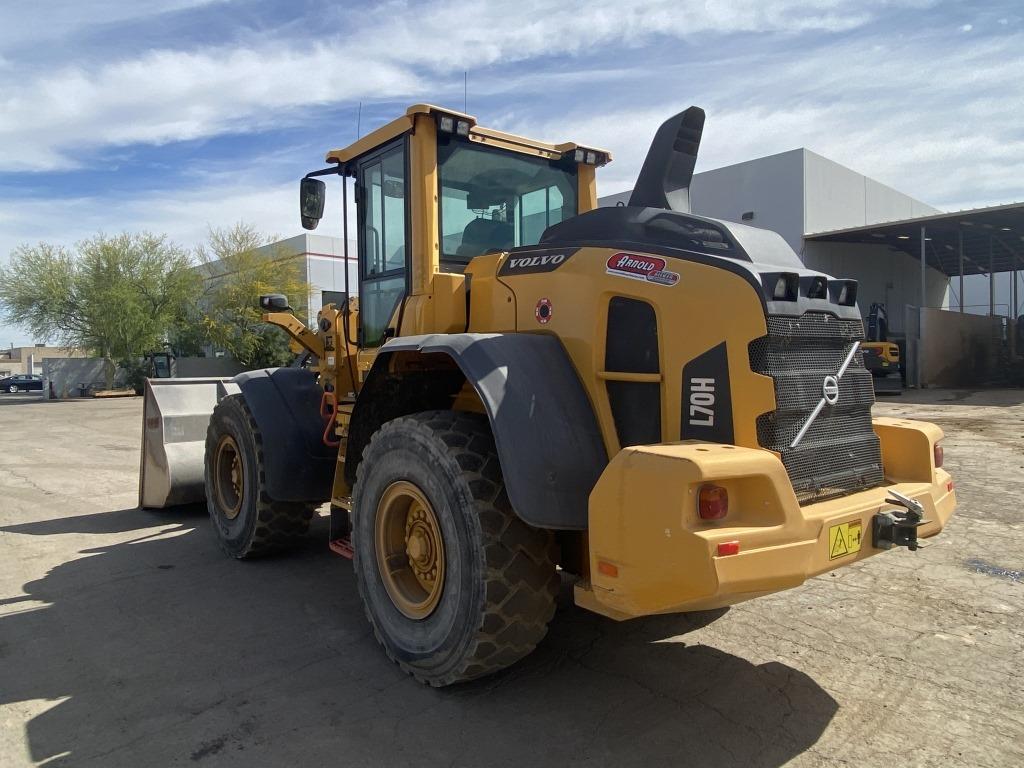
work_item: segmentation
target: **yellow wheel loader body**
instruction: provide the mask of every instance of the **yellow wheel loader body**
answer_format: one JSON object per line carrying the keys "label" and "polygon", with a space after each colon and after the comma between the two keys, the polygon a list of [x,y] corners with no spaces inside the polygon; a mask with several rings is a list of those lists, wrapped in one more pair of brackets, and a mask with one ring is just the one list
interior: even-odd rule
{"label": "yellow wheel loader body", "polygon": [[[658,131],[627,207],[597,209],[595,172],[611,155],[576,143],[551,144],[483,128],[469,114],[417,104],[400,117],[326,157],[330,165],[303,178],[300,197],[303,226],[313,229],[324,211],[324,177],[340,176],[343,212],[350,193],[355,201],[359,299],[324,308],[309,326],[284,311],[285,297],[265,296],[265,316],[315,357],[308,376],[275,398],[259,398],[251,381],[197,383],[194,399],[155,384],[148,389],[141,503],[158,506],[188,497],[197,489],[196,444],[205,416],[230,390],[243,398],[262,439],[261,492],[272,502],[331,503],[332,549],[354,559],[368,614],[388,654],[422,681],[442,685],[494,671],[529,652],[553,611],[553,565],[575,578],[575,602],[614,619],[718,607],[799,585],[809,578],[897,547],[912,549],[941,530],[956,506],[952,479],[942,468],[941,429],[928,423],[872,418],[873,390],[860,348],[864,338],[855,282],[807,269],[777,233],[690,214],[688,190],[705,117],[694,107],[668,120]],[[445,579],[462,579],[418,602],[393,597],[403,555],[413,569],[443,551]],[[457,640],[428,643],[439,617],[472,614]],[[281,461],[267,461],[267,446],[304,445],[319,467],[310,470],[289,450]],[[485,601],[455,610],[448,601],[485,593]],[[208,501],[212,517],[245,514]],[[431,537],[417,534],[420,518],[433,520]],[[386,514],[393,523],[377,529],[371,516]],[[411,526],[405,552],[399,524]],[[372,531],[390,531],[374,548]],[[516,551],[530,567],[517,571]],[[517,640],[513,625],[531,627]]]}

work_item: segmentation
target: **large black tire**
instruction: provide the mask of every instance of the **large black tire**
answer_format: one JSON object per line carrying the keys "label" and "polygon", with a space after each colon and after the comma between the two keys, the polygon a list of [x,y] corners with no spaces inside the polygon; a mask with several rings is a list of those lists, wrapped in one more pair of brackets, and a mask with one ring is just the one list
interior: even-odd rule
{"label": "large black tire", "polygon": [[[238,394],[224,397],[214,409],[208,428],[205,449],[205,488],[208,511],[221,546],[226,553],[237,559],[254,558],[282,551],[301,542],[307,532],[316,504],[275,501],[266,494],[263,482],[265,473],[262,435],[243,397]],[[224,494],[218,486],[218,450],[224,441],[232,441],[234,452],[240,460],[243,481],[233,510],[224,501]],[[221,486],[225,485],[221,475]]]}
{"label": "large black tire", "polygon": [[[359,464],[354,492],[354,564],[359,591],[375,635],[390,658],[419,681],[439,687],[483,676],[511,665],[530,653],[547,632],[560,582],[555,566],[557,554],[553,533],[528,526],[511,510],[486,416],[450,411],[431,411],[389,421],[374,434]],[[444,579],[437,605],[426,618],[410,619],[397,608],[382,580],[375,547],[375,524],[381,498],[389,487],[402,481],[415,485],[432,506],[441,530],[445,554]]]}

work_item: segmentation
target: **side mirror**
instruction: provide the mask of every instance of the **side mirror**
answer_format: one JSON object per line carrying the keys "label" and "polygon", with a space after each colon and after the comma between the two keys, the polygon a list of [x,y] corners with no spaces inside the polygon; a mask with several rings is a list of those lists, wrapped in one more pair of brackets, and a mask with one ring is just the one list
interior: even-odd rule
{"label": "side mirror", "polygon": [[260,296],[260,307],[265,311],[271,312],[282,311],[290,311],[288,297],[282,294],[269,294]]}
{"label": "side mirror", "polygon": [[300,212],[302,228],[314,231],[323,215],[326,186],[324,182],[316,178],[304,177],[300,183]]}

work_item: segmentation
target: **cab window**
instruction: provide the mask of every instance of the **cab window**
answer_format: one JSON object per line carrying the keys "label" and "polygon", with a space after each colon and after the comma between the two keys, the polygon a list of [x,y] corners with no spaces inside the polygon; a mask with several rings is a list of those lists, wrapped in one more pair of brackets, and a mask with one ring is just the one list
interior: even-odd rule
{"label": "cab window", "polygon": [[578,213],[576,166],[476,145],[455,139],[440,141],[438,149],[442,245],[441,261],[464,263],[479,255],[538,243],[546,227]]}
{"label": "cab window", "polygon": [[377,347],[386,340],[389,325],[407,290],[407,245],[406,144],[403,139],[360,161],[358,168],[359,201],[360,303],[360,319],[362,346]]}

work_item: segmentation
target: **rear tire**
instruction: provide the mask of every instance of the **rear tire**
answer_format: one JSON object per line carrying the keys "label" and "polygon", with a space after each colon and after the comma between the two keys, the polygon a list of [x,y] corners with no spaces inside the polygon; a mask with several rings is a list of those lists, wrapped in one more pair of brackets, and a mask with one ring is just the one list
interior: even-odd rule
{"label": "rear tire", "polygon": [[[556,544],[552,532],[527,526],[514,512],[509,503],[487,418],[479,414],[434,410],[387,422],[374,434],[359,464],[353,498],[353,539],[355,574],[367,616],[381,645],[391,659],[421,682],[437,687],[472,679],[506,668],[531,652],[547,632],[560,582],[556,569]],[[410,497],[408,531],[428,517],[440,531],[440,547],[425,546],[421,541],[408,551],[411,571],[415,553],[440,549],[443,558],[439,568],[442,580],[439,597],[423,592],[421,601],[394,599],[395,583],[380,566],[378,554],[382,549],[379,517],[388,515],[397,489]],[[386,559],[392,574],[402,569],[406,551]]]}
{"label": "rear tire", "polygon": [[275,501],[268,496],[263,485],[265,474],[262,435],[242,396],[237,394],[223,398],[215,407],[208,428],[205,450],[205,489],[208,511],[222,549],[236,559],[254,558],[285,550],[299,543],[305,537],[316,505],[306,503]]}

